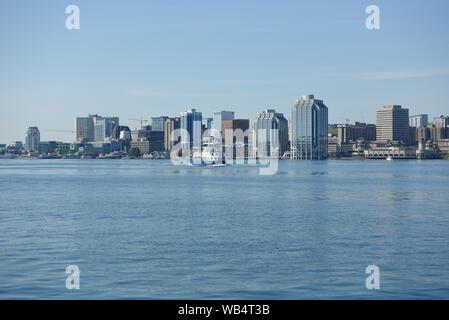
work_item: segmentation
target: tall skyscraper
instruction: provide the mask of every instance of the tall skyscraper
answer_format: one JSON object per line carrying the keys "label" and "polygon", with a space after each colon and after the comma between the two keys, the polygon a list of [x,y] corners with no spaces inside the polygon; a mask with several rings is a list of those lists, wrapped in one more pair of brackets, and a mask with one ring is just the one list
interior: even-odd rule
{"label": "tall skyscraper", "polygon": [[[273,142],[277,144],[278,139],[279,156],[282,157],[284,153],[288,150],[288,121],[282,113],[278,113],[273,109],[269,109],[265,111],[258,113],[254,124],[254,137],[255,141],[254,146],[256,149],[256,153],[258,157],[269,156],[275,156],[270,153],[273,146]],[[277,129],[277,133],[271,130],[272,129]]]}
{"label": "tall skyscraper", "polygon": [[36,127],[29,127],[27,131],[26,137],[25,140],[25,146],[27,151],[37,151],[39,150],[40,136],[40,132],[38,128]]}
{"label": "tall skyscraper", "polygon": [[111,139],[115,128],[119,126],[119,118],[117,117],[103,117],[97,116],[95,117],[94,118],[94,127],[95,137],[94,141],[97,142],[102,142],[106,139]]}
{"label": "tall skyscraper", "polygon": [[164,125],[164,147],[166,151],[171,151],[176,143],[172,141],[172,137],[171,136],[173,131],[180,128],[180,119],[181,118],[178,117],[174,118],[167,118]]}
{"label": "tall skyscraper", "polygon": [[414,127],[418,129],[421,128],[425,128],[428,124],[428,115],[426,114],[423,114],[419,115],[409,116],[409,125],[410,127]]}
{"label": "tall skyscraper", "polygon": [[119,117],[103,117],[96,114],[94,115],[90,115],[87,117],[77,117],[75,121],[75,129],[76,133],[75,140],[78,142],[103,142],[105,139],[112,138],[113,134],[115,128],[119,126]]}
{"label": "tall skyscraper", "polygon": [[213,129],[219,131],[222,136],[223,139],[224,132],[223,134],[222,129],[223,121],[229,120],[233,120],[234,118],[234,112],[230,111],[220,111],[218,112],[214,112],[212,124],[211,124]]}
{"label": "tall skyscraper", "polygon": [[322,100],[315,99],[314,95],[307,95],[301,97],[292,108],[292,158],[304,160],[317,160],[326,159],[328,155],[328,109]]}
{"label": "tall skyscraper", "polygon": [[94,119],[99,116],[97,115],[90,115],[87,117],[77,117],[75,121],[75,129],[76,133],[75,140],[77,142],[93,142],[95,138],[95,121]]}
{"label": "tall skyscraper", "polygon": [[156,132],[156,131],[160,132],[164,132],[165,121],[169,118],[166,116],[160,116],[158,117],[152,117],[151,120],[151,131]]}
{"label": "tall skyscraper", "polygon": [[202,128],[202,113],[197,111],[193,108],[180,114],[180,120],[181,138],[181,142],[182,150],[190,150],[193,152],[201,152]]}
{"label": "tall skyscraper", "polygon": [[222,123],[223,136],[224,142],[224,146],[226,157],[231,157],[232,154],[233,159],[242,158],[249,158],[247,157],[253,153],[249,153],[250,140],[254,138],[253,137],[252,130],[250,130],[250,121],[247,119],[236,119],[232,120],[224,120]]}
{"label": "tall skyscraper", "polygon": [[409,143],[409,110],[402,107],[398,105],[392,105],[388,106],[384,106],[383,109],[377,111],[376,116],[376,128],[377,140],[383,142],[401,142],[407,144]]}

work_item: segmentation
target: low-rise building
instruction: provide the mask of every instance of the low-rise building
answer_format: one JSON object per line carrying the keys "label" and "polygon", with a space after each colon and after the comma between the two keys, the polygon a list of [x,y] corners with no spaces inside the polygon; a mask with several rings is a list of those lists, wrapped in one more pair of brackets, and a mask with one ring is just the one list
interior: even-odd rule
{"label": "low-rise building", "polygon": [[371,149],[363,151],[365,158],[374,159],[385,159],[389,158],[398,159],[416,159],[417,155],[416,154],[416,147],[392,146],[386,146],[384,147],[375,147]]}
{"label": "low-rise building", "polygon": [[146,155],[150,154],[151,151],[150,146],[150,141],[146,140],[141,140],[137,141],[132,141],[131,144],[131,149],[134,148],[140,149],[139,150],[141,155]]}
{"label": "low-rise building", "polygon": [[440,151],[445,152],[449,152],[449,139],[442,139],[438,141],[438,147]]}

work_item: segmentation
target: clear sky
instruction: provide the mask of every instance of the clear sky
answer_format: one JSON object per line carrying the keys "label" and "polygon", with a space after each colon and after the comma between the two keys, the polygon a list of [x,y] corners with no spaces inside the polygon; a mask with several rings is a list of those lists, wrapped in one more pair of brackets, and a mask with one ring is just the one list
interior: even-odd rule
{"label": "clear sky", "polygon": [[[221,0],[188,1],[152,0],[70,0],[0,0],[0,144],[23,140],[27,126],[36,125],[41,129],[41,140],[73,141],[73,134],[46,130],[74,130],[74,118],[92,113],[121,117],[121,123],[133,128],[138,124],[127,119],[163,115],[176,115],[193,105],[206,116],[217,110],[234,110],[239,118],[253,118],[256,112],[272,107],[290,117],[291,107],[300,95],[313,93],[329,107],[329,122],[361,121],[374,122],[376,109],[386,104],[400,104],[410,109],[410,114],[429,113],[431,117],[449,113],[449,0],[416,1],[412,0],[291,0]],[[371,4],[379,5],[381,12],[381,31],[370,31],[365,28],[365,8]],[[70,4],[78,5],[81,12],[81,30],[70,31],[65,28],[65,7]]]}

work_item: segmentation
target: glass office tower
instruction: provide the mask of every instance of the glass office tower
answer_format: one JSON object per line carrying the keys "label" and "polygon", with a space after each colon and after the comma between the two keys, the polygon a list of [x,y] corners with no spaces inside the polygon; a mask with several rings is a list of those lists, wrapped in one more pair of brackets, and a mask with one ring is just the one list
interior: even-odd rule
{"label": "glass office tower", "polygon": [[319,160],[326,159],[328,155],[328,109],[324,104],[322,100],[315,99],[314,95],[308,95],[300,98],[292,108],[292,159],[311,160]]}
{"label": "glass office tower", "polygon": [[180,114],[181,143],[182,150],[189,150],[193,153],[194,152],[201,152],[202,128],[202,113],[195,110],[197,109],[190,109]]}

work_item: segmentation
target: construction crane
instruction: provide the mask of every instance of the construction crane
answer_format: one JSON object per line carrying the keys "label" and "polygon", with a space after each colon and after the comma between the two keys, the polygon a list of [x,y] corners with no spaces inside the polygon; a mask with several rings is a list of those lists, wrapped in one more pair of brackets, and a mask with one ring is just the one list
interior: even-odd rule
{"label": "construction crane", "polygon": [[141,130],[143,128],[143,124],[146,123],[150,122],[149,121],[145,119],[141,118],[139,119],[127,119],[131,121],[136,121],[140,122],[140,126]]}

